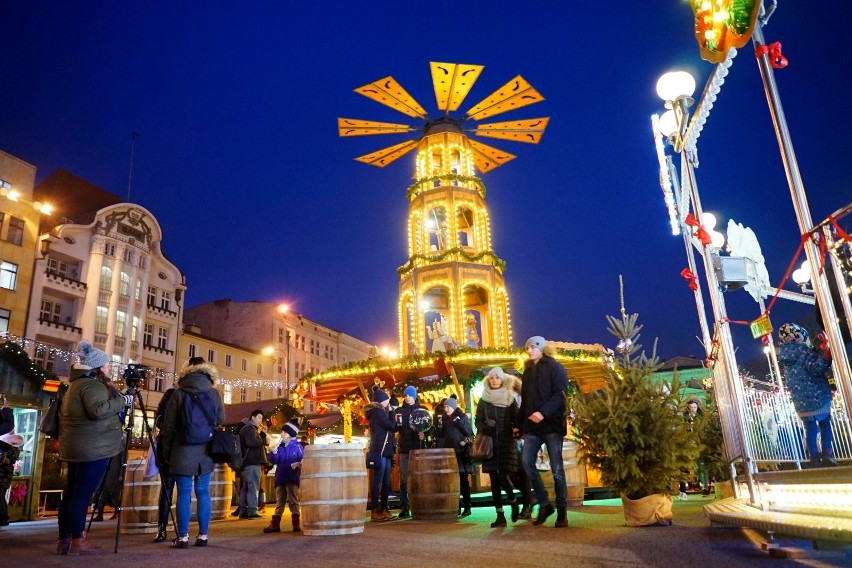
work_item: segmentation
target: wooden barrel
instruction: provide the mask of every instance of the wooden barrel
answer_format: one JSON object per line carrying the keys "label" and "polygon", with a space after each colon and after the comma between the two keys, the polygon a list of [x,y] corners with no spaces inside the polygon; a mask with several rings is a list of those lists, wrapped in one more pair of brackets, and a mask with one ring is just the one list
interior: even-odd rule
{"label": "wooden barrel", "polygon": [[[232,469],[227,464],[216,464],[214,470],[211,475],[209,490],[211,498],[211,520],[218,520],[227,518],[230,513],[231,502],[233,490],[233,483],[235,475]],[[197,520],[197,502],[194,490],[191,495],[190,514],[190,520]]]}
{"label": "wooden barrel", "polygon": [[122,501],[122,510],[120,520],[120,534],[140,534],[157,532],[158,527],[158,503],[161,483],[158,475],[151,477],[144,477],[147,461],[146,459],[128,460],[124,483]]}
{"label": "wooden barrel", "polygon": [[[583,506],[584,495],[585,491],[585,472],[584,468],[579,461],[579,447],[577,443],[564,438],[562,450],[563,465],[565,473],[567,492],[567,505],[570,507],[576,507]],[[543,483],[550,496],[554,496],[554,484],[551,471],[548,470],[541,473]]]}
{"label": "wooden barrel", "polygon": [[412,517],[420,520],[456,520],[458,516],[460,485],[457,461],[453,450],[448,448],[412,450],[409,455],[408,488]]}
{"label": "wooden barrel", "polygon": [[314,444],[306,446],[302,463],[300,490],[302,532],[306,535],[340,535],[360,533],[364,531],[368,490],[363,447],[358,444]]}

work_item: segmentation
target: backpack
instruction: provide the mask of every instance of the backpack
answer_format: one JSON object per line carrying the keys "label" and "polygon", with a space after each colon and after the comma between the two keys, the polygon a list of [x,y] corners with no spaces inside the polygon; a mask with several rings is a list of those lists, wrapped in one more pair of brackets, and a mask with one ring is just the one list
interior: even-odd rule
{"label": "backpack", "polygon": [[180,429],[182,433],[183,443],[187,445],[196,445],[207,444],[212,440],[215,427],[216,406],[214,399],[209,392],[201,392],[197,393],[185,392],[182,405]]}
{"label": "backpack", "polygon": [[241,470],[243,460],[242,447],[239,436],[235,431],[226,429],[227,430],[217,430],[214,434],[211,445],[210,456],[215,463],[222,464],[228,464],[236,471]]}

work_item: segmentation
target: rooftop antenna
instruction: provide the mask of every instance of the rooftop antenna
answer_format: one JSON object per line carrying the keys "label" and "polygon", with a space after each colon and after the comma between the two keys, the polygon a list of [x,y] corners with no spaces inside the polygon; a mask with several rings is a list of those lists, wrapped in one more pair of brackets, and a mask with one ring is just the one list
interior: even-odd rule
{"label": "rooftop antenna", "polygon": [[130,157],[128,178],[127,191],[127,197],[126,201],[130,203],[131,194],[132,178],[132,174],[134,159],[135,141],[139,136],[139,132],[133,131],[131,135],[131,142]]}

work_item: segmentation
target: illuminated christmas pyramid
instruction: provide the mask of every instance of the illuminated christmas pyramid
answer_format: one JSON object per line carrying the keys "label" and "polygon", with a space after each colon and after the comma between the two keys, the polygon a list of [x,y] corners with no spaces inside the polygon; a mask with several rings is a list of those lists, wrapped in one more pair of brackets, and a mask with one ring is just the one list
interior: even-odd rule
{"label": "illuminated christmas pyramid", "polygon": [[485,186],[477,174],[487,172],[513,159],[514,155],[469,138],[468,134],[535,144],[540,140],[550,118],[539,118],[464,126],[467,121],[477,121],[542,101],[543,97],[519,75],[456,118],[449,114],[457,111],[482,71],[484,66],[431,62],[431,73],[438,108],[443,114],[437,118],[429,118],[424,108],[390,76],[355,89],[360,94],[424,123],[418,126],[344,118],[338,118],[339,136],[415,133],[418,137],[356,158],[363,163],[384,167],[413,150],[417,150],[414,182],[408,189],[408,261],[397,270],[400,276],[398,313],[401,354],[408,354],[448,350],[458,347],[508,347],[512,345],[509,299],[503,276],[505,264],[492,250],[490,217],[485,204]]}

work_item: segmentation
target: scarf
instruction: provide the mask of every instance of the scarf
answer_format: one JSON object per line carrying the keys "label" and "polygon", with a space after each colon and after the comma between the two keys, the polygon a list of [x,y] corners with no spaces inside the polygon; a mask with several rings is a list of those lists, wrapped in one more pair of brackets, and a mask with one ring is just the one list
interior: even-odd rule
{"label": "scarf", "polygon": [[510,391],[504,386],[497,389],[484,388],[482,396],[482,400],[483,400],[495,406],[502,407],[509,407],[514,401],[514,397]]}

